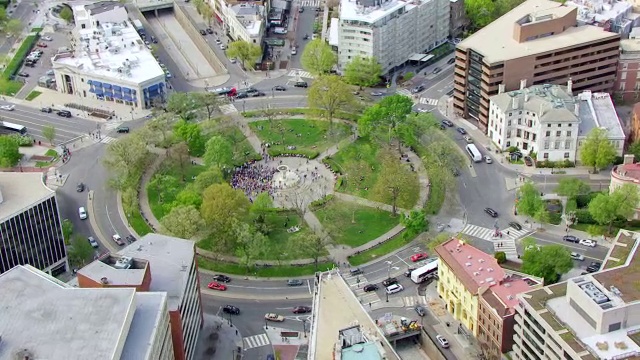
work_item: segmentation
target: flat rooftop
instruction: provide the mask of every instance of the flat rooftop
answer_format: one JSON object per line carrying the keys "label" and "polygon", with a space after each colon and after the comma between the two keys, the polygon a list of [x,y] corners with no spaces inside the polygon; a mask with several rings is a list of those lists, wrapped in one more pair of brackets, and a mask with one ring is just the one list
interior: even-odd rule
{"label": "flat rooftop", "polygon": [[26,355],[36,359],[114,359],[125,340],[134,307],[135,288],[87,289],[72,288],[30,266],[17,266],[0,275],[0,334],[2,341],[0,348],[0,360],[15,360],[18,352],[26,349]]}
{"label": "flat rooftop", "polygon": [[[317,315],[316,332],[313,337],[316,341],[314,359],[333,359],[334,351],[339,348],[339,337],[340,331],[351,327],[355,324],[359,325],[363,335],[372,343],[382,341],[383,346],[376,346],[383,359],[392,360],[400,360],[399,356],[393,351],[391,346],[379,331],[376,325],[363,308],[344,280],[338,274],[324,273],[319,286],[319,299],[316,307]],[[347,357],[347,359],[355,359],[368,360],[377,358],[359,357]],[[372,345],[365,345],[369,352]],[[348,350],[342,354],[350,354]]]}
{"label": "flat rooftop", "polygon": [[29,208],[54,195],[56,193],[46,186],[43,181],[43,175],[39,172],[0,172],[0,222],[4,222],[7,219]]}
{"label": "flat rooftop", "polygon": [[264,7],[258,4],[254,3],[248,4],[237,4],[230,7],[234,12],[238,20],[243,26],[251,36],[255,36],[259,35],[262,26],[262,22],[263,21],[259,20],[261,15],[265,12]]}
{"label": "flat rooftop", "polygon": [[147,267],[148,262],[145,260],[141,261],[134,258],[131,267],[126,269],[118,268],[119,261],[123,256],[115,256],[111,254],[107,254],[78,270],[78,273],[97,282],[104,278],[111,284],[119,286],[128,286],[135,287],[141,285],[143,282]]}
{"label": "flat rooftop", "polygon": [[630,3],[623,1],[612,2],[599,0],[575,0],[566,2],[567,5],[578,7],[578,18],[582,21],[603,23],[609,20],[615,19],[619,16],[622,15],[631,10],[632,6]]}
{"label": "flat rooftop", "polygon": [[159,292],[137,292],[135,299],[135,313],[132,321],[132,325],[127,335],[121,358],[123,360],[153,359],[154,351],[152,346],[158,333],[164,331],[160,327],[163,322],[163,318],[167,316],[166,301],[166,294]]}
{"label": "flat rooftop", "polygon": [[[411,10],[417,6],[408,1],[398,0],[393,0],[381,1],[381,6],[366,6],[360,5],[361,0],[340,0],[340,13],[339,17],[341,21],[360,21],[360,22],[372,24],[395,12],[404,7],[406,12]],[[425,3],[432,0],[420,0],[420,3]]]}
{"label": "flat rooftop", "polygon": [[567,87],[553,84],[544,84],[540,85],[534,85],[522,90],[516,90],[502,93],[491,96],[490,100],[504,112],[508,112],[513,110],[514,99],[518,109],[526,110],[538,114],[541,123],[550,121],[557,122],[579,122],[574,112],[576,101],[572,94],[567,93]]}
{"label": "flat rooftop", "polygon": [[513,38],[515,23],[526,17],[535,14],[536,17],[546,16],[557,17],[565,16],[574,7],[564,6],[557,2],[546,0],[528,0],[459,43],[457,47],[464,49],[472,49],[484,56],[484,62],[493,63],[516,59],[559,49],[574,47],[578,44],[618,37],[615,33],[607,32],[597,26],[587,25],[571,27],[559,34],[520,43]]}
{"label": "flat rooftop", "polygon": [[612,100],[609,94],[605,93],[593,93],[590,91],[584,91],[577,96],[579,111],[580,122],[579,129],[579,136],[586,137],[591,130],[596,127],[607,129],[609,139],[625,139],[625,134],[619,119]]}

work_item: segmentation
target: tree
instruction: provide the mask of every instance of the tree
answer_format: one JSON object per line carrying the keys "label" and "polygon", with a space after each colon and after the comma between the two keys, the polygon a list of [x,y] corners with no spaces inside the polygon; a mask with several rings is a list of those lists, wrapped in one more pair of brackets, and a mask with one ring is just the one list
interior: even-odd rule
{"label": "tree", "polygon": [[194,183],[196,191],[201,193],[210,186],[216,184],[221,183],[225,180],[219,168],[215,167],[211,167],[210,169],[201,173],[196,176]]}
{"label": "tree", "polygon": [[262,192],[257,195],[251,206],[251,211],[258,214],[263,214],[271,209],[273,209],[274,205],[271,197],[268,192]]}
{"label": "tree", "polygon": [[3,24],[3,32],[9,36],[17,36],[21,34],[24,28],[23,24],[22,23],[19,19],[11,19],[9,20]]}
{"label": "tree", "polygon": [[377,129],[384,130],[389,143],[391,143],[393,138],[398,138],[398,148],[400,148],[400,143],[397,131],[407,119],[407,116],[412,112],[413,102],[409,97],[398,94],[386,97],[377,104],[367,109],[358,121],[358,128],[360,133],[364,136],[374,133]]}
{"label": "tree", "polygon": [[537,190],[532,182],[525,182],[518,190],[516,207],[518,214],[527,216],[533,218],[540,214],[541,211],[546,211],[545,204],[541,196],[539,191]]}
{"label": "tree", "polygon": [[583,195],[587,194],[591,191],[591,187],[584,181],[578,178],[570,177],[565,177],[560,179],[558,185],[556,189],[556,193],[562,196],[565,196],[569,198],[574,198],[579,195]]}
{"label": "tree", "polygon": [[207,166],[214,166],[224,170],[232,167],[233,163],[233,149],[230,143],[224,138],[222,136],[216,135],[209,139],[206,144],[206,150],[203,156],[203,160]]}
{"label": "tree", "polygon": [[73,223],[68,219],[64,219],[61,224],[62,236],[63,234],[63,239],[66,245],[70,245],[71,243],[71,236],[73,233]]}
{"label": "tree", "polygon": [[428,226],[429,224],[424,211],[422,210],[412,210],[409,215],[405,215],[401,220],[401,224],[406,228],[405,234],[411,234],[411,236],[416,236],[416,235],[428,230]]}
{"label": "tree", "polygon": [[111,185],[118,189],[123,189],[128,186],[132,186],[136,185],[142,172],[147,165],[148,153],[145,140],[136,133],[132,133],[130,136],[124,137],[115,142],[110,143],[107,148],[103,163],[108,170],[111,176]]}
{"label": "tree", "polygon": [[607,137],[608,131],[603,128],[596,127],[589,132],[580,149],[580,154],[581,160],[584,165],[593,167],[593,171],[594,173],[612,164],[615,160],[617,152],[614,146]]}
{"label": "tree", "polygon": [[191,166],[191,160],[188,146],[185,142],[181,142],[169,148],[168,155],[168,159],[171,165],[178,169],[182,182],[187,181],[186,177],[189,171],[189,167]]}
{"label": "tree", "polygon": [[173,236],[185,239],[189,239],[196,235],[200,229],[204,227],[204,222],[199,212],[195,206],[187,206],[181,205],[175,207],[166,215],[160,221],[163,227]]}
{"label": "tree", "polygon": [[192,184],[188,184],[186,188],[183,189],[176,195],[174,203],[173,202],[172,207],[183,205],[184,206],[194,206],[199,210],[202,200],[201,193],[197,191],[196,187]]}
{"label": "tree", "polygon": [[200,210],[202,217],[205,222],[216,234],[218,238],[218,246],[223,249],[231,249],[233,239],[229,236],[224,236],[230,234],[232,230],[233,221],[240,221],[244,219],[248,213],[250,204],[244,193],[240,190],[234,190],[230,185],[226,184],[215,184],[207,188],[203,193],[203,201]]}
{"label": "tree", "polygon": [[636,161],[640,160],[640,139],[639,139],[635,141],[629,146],[629,147],[626,153],[631,154],[633,154]]}
{"label": "tree", "polygon": [[253,69],[256,63],[262,55],[262,50],[259,45],[250,43],[243,40],[238,40],[230,43],[226,51],[228,58],[236,58],[241,64],[244,69]]}
{"label": "tree", "polygon": [[180,190],[182,186],[180,182],[176,177],[169,175],[157,173],[151,179],[148,184],[148,187],[154,190],[158,194],[160,203],[168,203],[173,201]]}
{"label": "tree", "polygon": [[497,251],[499,252],[495,252],[494,257],[496,260],[498,264],[502,264],[506,262],[507,258],[506,253],[502,251]]}
{"label": "tree", "polygon": [[51,145],[54,145],[54,140],[56,135],[56,131],[55,127],[51,125],[46,125],[42,130],[42,135],[48,140]]}
{"label": "tree", "polygon": [[492,0],[471,0],[464,3],[465,7],[465,11],[471,23],[471,28],[475,30],[483,28],[494,20],[493,14],[495,10],[495,6]]}
{"label": "tree", "polygon": [[68,23],[72,22],[74,17],[71,8],[68,6],[64,6],[60,12],[59,15],[59,17]]}
{"label": "tree", "polygon": [[179,116],[182,120],[186,121],[190,121],[196,117],[196,110],[201,106],[198,102],[196,98],[197,96],[195,92],[190,93],[186,92],[172,92],[168,98],[166,106],[167,111],[174,113]]}
{"label": "tree", "polygon": [[560,275],[568,272],[573,266],[573,262],[570,255],[570,251],[562,245],[551,245],[541,246],[536,244],[534,239],[530,238],[525,238],[522,243],[525,250],[522,259],[522,271],[527,274],[543,278],[547,285],[558,281]]}
{"label": "tree", "polygon": [[235,250],[236,248],[236,255],[238,255],[247,269],[249,271],[255,260],[264,255],[267,249],[267,238],[261,233],[254,230],[247,224],[236,220],[233,224],[232,229],[236,243]]}
{"label": "tree", "polygon": [[345,110],[345,107],[354,102],[354,96],[347,85],[343,82],[339,76],[333,75],[324,75],[315,80],[312,84],[308,92],[307,99],[310,107],[321,111],[330,123],[332,125],[336,113],[341,110]]}
{"label": "tree", "polygon": [[360,88],[373,86],[379,83],[382,75],[382,66],[380,65],[375,57],[356,56],[345,66],[344,73],[345,81],[350,84],[359,86]]}
{"label": "tree", "polygon": [[321,39],[317,39],[307,43],[301,56],[301,62],[304,69],[316,75],[328,74],[337,63],[337,57],[329,45]]}
{"label": "tree", "polygon": [[426,240],[426,244],[429,251],[433,253],[435,250],[435,248],[452,238],[451,234],[446,232],[442,232],[438,234],[433,238],[429,239]]}
{"label": "tree", "polygon": [[637,186],[634,184],[625,184],[613,190],[615,191],[611,195],[616,206],[616,211],[619,216],[628,219],[632,218],[636,211],[636,209],[640,200]]}
{"label": "tree", "polygon": [[420,190],[414,186],[416,174],[408,168],[405,164],[401,162],[388,151],[381,156],[381,168],[385,170],[380,173],[372,191],[375,200],[384,203],[390,203],[392,206],[392,216],[397,216],[397,211],[398,203],[405,204],[411,203],[415,200],[415,196]]}
{"label": "tree", "polygon": [[609,231],[611,230],[612,224],[617,217],[616,209],[616,205],[612,198],[610,194],[599,194],[589,202],[588,209],[590,214],[594,221],[601,225],[605,225],[609,224]]}
{"label": "tree", "polygon": [[633,184],[626,184],[617,188],[610,194],[599,194],[588,204],[589,213],[596,222],[601,225],[608,225],[608,233],[611,233],[613,223],[618,217],[631,218],[634,214],[640,198],[637,187]]}
{"label": "tree", "polygon": [[14,138],[9,136],[0,136],[0,168],[10,168],[16,165],[20,160],[22,156],[19,152],[19,145],[18,141]]}
{"label": "tree", "polygon": [[67,249],[67,252],[70,263],[75,267],[82,267],[88,262],[92,260],[95,252],[93,248],[87,240],[87,239],[79,235],[73,236]]}
{"label": "tree", "polygon": [[174,133],[178,138],[186,143],[189,149],[190,156],[198,157],[203,155],[205,151],[205,144],[206,144],[204,136],[202,135],[202,131],[198,124],[186,122],[185,120],[180,120],[175,124],[174,129]]}
{"label": "tree", "polygon": [[165,148],[169,146],[171,142],[170,134],[173,127],[173,123],[175,116],[173,113],[164,113],[164,112],[157,115],[147,122],[145,125],[148,131],[148,138],[153,139],[157,139],[157,134],[161,135],[160,141],[155,141],[151,140],[150,142],[158,146]]}
{"label": "tree", "polygon": [[314,260],[315,271],[318,267],[319,259],[327,253],[326,246],[331,244],[331,239],[325,235],[320,235],[314,232],[300,232],[293,235],[290,239],[290,244],[293,245],[292,249],[299,249],[301,257],[308,257]]}
{"label": "tree", "polygon": [[204,107],[207,112],[207,120],[210,121],[212,116],[214,112],[218,111],[221,104],[220,98],[216,94],[211,92],[206,91],[199,93],[195,93],[192,95],[196,102],[199,107]]}

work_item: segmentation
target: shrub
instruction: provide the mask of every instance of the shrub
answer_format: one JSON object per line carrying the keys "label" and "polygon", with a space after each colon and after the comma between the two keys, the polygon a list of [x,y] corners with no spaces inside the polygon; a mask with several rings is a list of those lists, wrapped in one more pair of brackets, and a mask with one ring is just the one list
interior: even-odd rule
{"label": "shrub", "polygon": [[577,208],[586,208],[592,199],[596,197],[601,192],[590,192],[592,193],[582,195],[578,195],[576,198]]}
{"label": "shrub", "polygon": [[578,209],[575,214],[577,219],[578,223],[585,224],[595,224],[595,222],[587,209]]}
{"label": "shrub", "polygon": [[333,200],[334,196],[333,194],[329,194],[320,199],[314,201],[310,203],[310,207],[315,210],[322,207],[328,203]]}
{"label": "shrub", "polygon": [[416,74],[412,72],[408,72],[404,74],[403,77],[404,80],[407,81],[411,80],[415,75]]}
{"label": "shrub", "polygon": [[31,50],[34,46],[38,38],[38,35],[28,35],[25,39],[5,69],[2,76],[6,79],[10,79],[18,72],[21,67],[23,62],[27,55]]}
{"label": "shrub", "polygon": [[565,211],[566,213],[575,212],[578,208],[576,199],[568,199],[567,202]]}
{"label": "shrub", "polygon": [[498,264],[502,264],[506,262],[507,259],[506,254],[505,252],[499,251],[494,254],[494,258],[496,259]]}
{"label": "shrub", "polygon": [[24,135],[12,134],[13,135],[9,135],[16,140],[21,147],[32,146],[33,146],[33,141],[35,140],[29,136]]}

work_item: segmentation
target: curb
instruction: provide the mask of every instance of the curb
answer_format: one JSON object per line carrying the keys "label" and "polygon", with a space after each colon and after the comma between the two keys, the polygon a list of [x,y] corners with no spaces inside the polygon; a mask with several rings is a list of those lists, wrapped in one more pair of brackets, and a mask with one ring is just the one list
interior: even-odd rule
{"label": "curb", "polygon": [[202,295],[220,298],[231,299],[271,300],[304,300],[313,298],[311,294],[296,294],[287,296],[281,295],[266,295],[246,294],[230,293],[226,291],[217,291],[211,290],[205,287],[201,287],[200,291]]}
{"label": "curb", "polygon": [[90,225],[93,230],[101,243],[109,252],[114,253],[118,251],[104,234],[98,225],[95,219],[94,202],[93,198],[94,191],[92,190],[88,192],[87,206],[88,216],[90,221]]}
{"label": "curb", "polygon": [[[201,273],[213,276],[214,275],[221,274],[226,275],[232,277],[240,278],[252,281],[281,281],[291,279],[307,280],[312,279],[314,275],[309,275],[294,277],[262,277],[241,275],[222,272],[218,272],[202,268],[202,267],[198,266],[198,272]],[[322,272],[324,270],[318,269],[319,272]]]}
{"label": "curb", "polygon": [[135,239],[140,239],[140,235],[131,227],[125,213],[124,214],[124,209],[122,203],[122,191],[118,190],[116,195],[118,212],[121,219],[123,223],[129,232],[137,238]]}

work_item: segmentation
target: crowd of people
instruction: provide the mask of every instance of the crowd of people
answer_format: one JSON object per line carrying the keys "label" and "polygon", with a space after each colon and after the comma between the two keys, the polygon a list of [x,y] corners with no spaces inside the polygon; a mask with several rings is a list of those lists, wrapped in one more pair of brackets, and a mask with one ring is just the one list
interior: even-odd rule
{"label": "crowd of people", "polygon": [[231,182],[231,186],[235,189],[239,189],[244,191],[247,197],[251,199],[261,193],[266,191],[273,197],[274,190],[272,187],[272,182],[273,176],[277,171],[277,169],[272,167],[261,164],[257,164],[253,161],[235,169]]}

